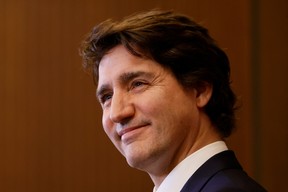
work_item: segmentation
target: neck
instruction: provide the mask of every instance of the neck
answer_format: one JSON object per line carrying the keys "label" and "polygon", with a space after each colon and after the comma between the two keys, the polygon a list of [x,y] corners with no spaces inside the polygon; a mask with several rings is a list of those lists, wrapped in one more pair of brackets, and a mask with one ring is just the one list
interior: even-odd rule
{"label": "neck", "polygon": [[[199,129],[198,135],[194,136],[194,139],[189,139],[183,142],[181,146],[175,150],[175,151],[174,155],[173,153],[170,159],[164,158],[159,162],[154,164],[158,167],[153,166],[152,171],[148,172],[148,173],[152,180],[154,184],[156,189],[158,188],[163,181],[174,168],[183,160],[187,157],[203,147],[212,143],[218,141],[222,140],[220,136],[217,132],[215,128],[210,123],[208,127],[207,124],[204,129]],[[193,135],[187,135],[188,138],[193,138]]]}

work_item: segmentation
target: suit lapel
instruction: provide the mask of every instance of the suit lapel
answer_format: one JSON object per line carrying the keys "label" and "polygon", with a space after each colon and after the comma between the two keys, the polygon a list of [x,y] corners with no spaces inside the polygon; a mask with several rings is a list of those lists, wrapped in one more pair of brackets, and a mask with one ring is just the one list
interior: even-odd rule
{"label": "suit lapel", "polygon": [[218,172],[225,169],[232,169],[230,168],[237,169],[242,169],[241,165],[239,163],[236,158],[234,153],[232,151],[228,150],[220,153],[212,157],[207,161],[191,176],[182,189],[181,192],[199,192],[208,181],[211,177],[212,177]]}

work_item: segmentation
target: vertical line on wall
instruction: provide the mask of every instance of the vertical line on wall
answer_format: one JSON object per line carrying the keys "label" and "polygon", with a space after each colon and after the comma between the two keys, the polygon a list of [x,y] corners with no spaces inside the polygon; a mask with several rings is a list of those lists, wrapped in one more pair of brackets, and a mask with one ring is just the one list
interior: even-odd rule
{"label": "vertical line on wall", "polygon": [[256,180],[261,181],[261,166],[260,164],[261,160],[260,155],[261,157],[261,146],[260,142],[261,138],[260,126],[261,126],[260,120],[261,116],[260,104],[261,94],[261,90],[260,77],[261,73],[260,56],[260,4],[259,0],[251,0],[251,40],[252,44],[251,51],[251,59],[252,91],[252,127],[253,147],[252,151],[254,175]]}

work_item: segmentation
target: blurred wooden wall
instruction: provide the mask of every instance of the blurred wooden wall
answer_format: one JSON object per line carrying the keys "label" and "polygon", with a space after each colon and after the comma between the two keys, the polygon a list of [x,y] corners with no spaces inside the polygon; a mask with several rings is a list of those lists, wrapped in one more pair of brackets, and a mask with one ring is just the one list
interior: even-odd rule
{"label": "blurred wooden wall", "polygon": [[56,192],[131,191],[146,192],[152,190],[153,185],[146,174],[128,167],[124,159],[112,145],[101,128],[101,110],[95,99],[95,89],[91,77],[81,70],[81,59],[78,54],[78,48],[85,34],[97,23],[108,18],[120,18],[136,11],[141,11],[154,8],[171,9],[190,15],[210,29],[211,33],[228,54],[231,59],[233,87],[241,99],[242,107],[238,113],[239,120],[237,131],[228,141],[230,147],[234,149],[247,172],[271,191],[283,191],[288,170],[288,124],[286,111],[288,98],[287,88],[288,44],[288,19],[287,12],[288,4],[286,0],[264,1],[198,0],[156,0],[137,1],[127,0],[48,0],[0,0],[0,192]]}

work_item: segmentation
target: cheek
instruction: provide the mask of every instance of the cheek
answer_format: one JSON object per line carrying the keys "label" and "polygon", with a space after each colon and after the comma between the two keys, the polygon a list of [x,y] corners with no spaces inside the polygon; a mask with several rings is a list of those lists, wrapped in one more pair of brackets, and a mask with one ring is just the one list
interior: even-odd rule
{"label": "cheek", "polygon": [[110,140],[120,152],[124,155],[123,150],[121,148],[120,142],[120,138],[117,134],[115,128],[115,124],[110,120],[109,116],[105,115],[105,113],[103,113],[102,120],[102,124],[104,131],[109,138]]}
{"label": "cheek", "polygon": [[105,132],[109,137],[111,139],[113,138],[111,138],[112,136],[112,130],[113,124],[109,119],[109,115],[108,117],[107,113],[103,112],[102,119],[102,125]]}
{"label": "cheek", "polygon": [[[152,94],[152,96],[142,99],[141,102],[143,103],[142,108],[143,109],[145,109],[146,113],[152,114],[157,116],[160,115],[160,117],[163,113],[166,114],[170,112],[166,110],[173,110],[171,103],[175,102],[173,97],[168,98],[160,92],[161,93]],[[172,93],[167,93],[170,94]]]}

